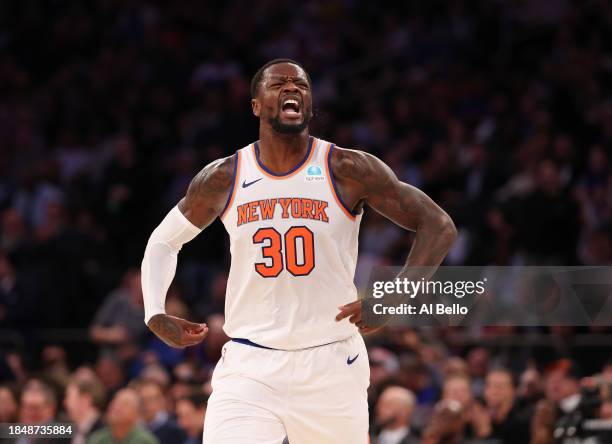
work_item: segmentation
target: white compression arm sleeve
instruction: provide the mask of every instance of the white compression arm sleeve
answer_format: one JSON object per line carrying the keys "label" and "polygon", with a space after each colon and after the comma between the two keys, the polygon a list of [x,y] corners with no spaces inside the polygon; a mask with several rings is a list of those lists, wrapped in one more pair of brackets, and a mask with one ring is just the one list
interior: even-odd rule
{"label": "white compression arm sleeve", "polygon": [[165,304],[166,294],[175,274],[178,254],[183,244],[189,242],[199,234],[202,230],[194,225],[183,215],[176,205],[167,215],[151,235],[145,250],[141,268],[141,277],[146,323],[156,314],[165,313]]}

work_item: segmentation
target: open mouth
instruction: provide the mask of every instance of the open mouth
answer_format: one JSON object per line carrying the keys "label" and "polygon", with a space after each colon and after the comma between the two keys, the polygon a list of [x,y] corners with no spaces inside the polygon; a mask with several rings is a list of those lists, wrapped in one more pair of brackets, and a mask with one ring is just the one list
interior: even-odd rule
{"label": "open mouth", "polygon": [[301,108],[300,104],[298,100],[294,98],[287,98],[282,101],[281,108],[282,114],[289,118],[297,118],[301,116]]}

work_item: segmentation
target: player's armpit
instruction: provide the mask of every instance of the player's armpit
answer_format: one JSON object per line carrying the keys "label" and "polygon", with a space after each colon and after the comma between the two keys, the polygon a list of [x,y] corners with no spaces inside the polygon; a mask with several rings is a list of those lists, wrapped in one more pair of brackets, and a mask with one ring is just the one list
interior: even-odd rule
{"label": "player's armpit", "polygon": [[234,178],[235,156],[230,156],[225,158],[219,159],[207,165],[193,178],[190,184],[185,197],[179,202],[178,208],[189,221],[201,229],[203,229],[213,222],[216,217],[220,215],[223,210],[234,185],[233,182]]}
{"label": "player's armpit", "polygon": [[406,266],[438,266],[446,255],[456,236],[456,229],[449,215],[419,189],[400,181],[392,170],[378,158],[362,151],[342,149],[335,149],[332,158],[332,169],[344,200],[350,208],[355,208],[365,202],[378,212],[402,227],[417,233]]}

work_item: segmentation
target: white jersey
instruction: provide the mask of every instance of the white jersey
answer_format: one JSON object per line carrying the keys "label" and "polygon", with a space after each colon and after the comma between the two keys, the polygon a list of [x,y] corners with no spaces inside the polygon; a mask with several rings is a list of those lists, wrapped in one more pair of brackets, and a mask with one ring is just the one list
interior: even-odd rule
{"label": "white jersey", "polygon": [[273,174],[259,160],[258,142],[236,151],[233,189],[220,217],[230,236],[231,265],[226,293],[224,330],[229,337],[247,340],[266,347],[287,350],[302,349],[347,339],[358,331],[347,319],[336,323],[335,317],[339,312],[338,306],[357,300],[357,291],[353,281],[357,257],[359,224],[362,215],[352,213],[338,195],[331,172],[330,159],[333,144],[310,136],[307,154],[303,160],[285,175]]}

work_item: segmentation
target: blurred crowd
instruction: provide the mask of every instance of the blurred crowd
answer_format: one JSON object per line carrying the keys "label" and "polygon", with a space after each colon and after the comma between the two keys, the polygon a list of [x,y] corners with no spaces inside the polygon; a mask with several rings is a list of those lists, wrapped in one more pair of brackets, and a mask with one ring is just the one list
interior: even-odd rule
{"label": "blurred crowd", "polygon": [[[181,251],[176,279],[168,294],[169,313],[208,323],[211,334],[201,346],[186,350],[172,350],[152,336],[143,323],[139,267],[147,237],[166,212],[183,196],[191,177],[209,161],[228,155],[257,138],[257,121],[250,112],[249,77],[268,59],[287,56],[302,62],[312,77],[315,106],[312,133],[343,147],[364,149],[384,159],[403,180],[424,190],[452,215],[460,234],[445,263],[453,265],[603,265],[612,263],[612,39],[612,4],[604,0],[474,0],[379,3],[354,0],[291,2],[108,0],[73,2],[3,0],[0,4],[0,331],[0,422],[71,419],[81,431],[75,443],[82,444],[92,427],[101,431],[91,442],[106,443],[110,434],[137,433],[142,442],[164,441],[168,429],[194,444],[199,439],[211,372],[225,340],[222,316],[229,255],[224,229],[218,221]],[[387,329],[368,339],[372,369],[371,403],[373,442],[383,444],[486,442],[521,443],[604,443],[598,430],[611,420],[609,327],[530,329],[503,327],[469,331],[483,343],[459,344],[454,340],[463,333],[450,329]],[[374,265],[403,264],[413,237],[366,208],[361,232],[357,284]],[[604,339],[600,347],[581,347],[575,339],[582,332]],[[534,348],[527,339],[535,332],[550,335],[551,343]],[[526,338],[522,346],[503,345],[502,336],[510,334]],[[68,330],[55,341],[43,332]]]}
{"label": "blurred crowd", "polygon": [[[599,373],[585,377],[577,363],[569,359],[552,360],[542,370],[531,364],[519,372],[512,372],[484,347],[474,347],[464,358],[448,353],[440,341],[421,338],[417,332],[391,328],[385,335],[370,337],[368,342],[371,376],[369,391],[371,442],[381,444],[605,444],[612,442],[612,358],[606,362]],[[138,368],[128,367],[118,354],[101,353],[95,363],[71,368],[66,351],[59,346],[48,346],[43,351],[44,365],[38,372],[30,372],[24,368],[17,355],[12,355],[9,364],[16,377],[13,381],[0,384],[0,423],[17,422],[38,425],[70,422],[74,428],[70,439],[54,441],[39,439],[1,440],[23,444],[67,443],[80,444],[201,444],[207,400],[211,392],[210,379],[214,363],[211,359],[219,355],[226,339],[218,322],[210,324],[212,337],[201,345],[183,351],[152,344],[140,355]]]}

